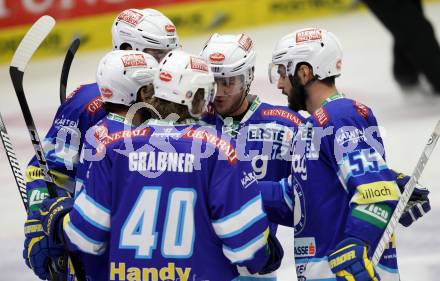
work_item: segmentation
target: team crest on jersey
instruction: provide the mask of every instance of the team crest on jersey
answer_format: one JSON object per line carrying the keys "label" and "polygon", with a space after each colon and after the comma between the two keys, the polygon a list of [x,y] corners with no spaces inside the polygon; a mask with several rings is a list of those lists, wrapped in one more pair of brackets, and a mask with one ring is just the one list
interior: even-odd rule
{"label": "team crest on jersey", "polygon": [[117,20],[128,24],[134,26],[138,25],[138,23],[142,20],[143,16],[142,14],[137,12],[138,11],[130,10],[125,10],[118,16]]}
{"label": "team crest on jersey", "polygon": [[203,72],[207,72],[209,71],[207,63],[206,63],[203,59],[191,56],[190,59],[190,65],[191,69],[196,70]]}
{"label": "team crest on jersey", "polygon": [[294,176],[290,176],[288,180],[292,182],[289,184],[293,187],[294,195],[294,229],[295,235],[300,234],[304,228],[306,223],[306,215],[305,196],[304,194],[301,186],[297,180]]}
{"label": "team crest on jersey", "polygon": [[318,41],[322,40],[322,30],[314,28],[315,29],[309,29],[301,31],[296,34],[296,44],[301,43],[309,41]]}

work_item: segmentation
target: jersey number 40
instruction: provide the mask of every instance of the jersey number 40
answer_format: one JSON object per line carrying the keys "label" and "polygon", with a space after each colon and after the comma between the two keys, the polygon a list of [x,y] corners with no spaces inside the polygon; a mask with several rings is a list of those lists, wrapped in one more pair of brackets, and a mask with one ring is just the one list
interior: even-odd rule
{"label": "jersey number 40", "polygon": [[[194,208],[196,200],[196,192],[194,189],[182,188],[173,188],[169,193],[165,219],[162,235],[161,252],[162,256],[166,258],[188,258],[192,256],[195,236],[194,217]],[[153,250],[157,249],[157,242],[158,234],[156,230],[156,224],[162,187],[158,186],[145,186],[140,193],[135,203],[123,225],[120,235],[119,247],[123,249],[135,249],[135,257],[141,259],[147,259],[152,258]]]}

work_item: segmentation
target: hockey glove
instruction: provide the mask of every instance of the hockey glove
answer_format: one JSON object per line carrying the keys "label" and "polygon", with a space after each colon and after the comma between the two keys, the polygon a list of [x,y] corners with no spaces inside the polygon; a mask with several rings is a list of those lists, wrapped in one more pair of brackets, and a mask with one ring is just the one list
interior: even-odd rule
{"label": "hockey glove", "polygon": [[353,238],[347,238],[340,243],[332,253],[327,256],[331,271],[335,274],[338,281],[354,280],[359,281],[379,281],[380,279],[371,262],[367,255],[368,249],[363,241]]}
{"label": "hockey glove", "polygon": [[276,270],[280,267],[282,259],[284,255],[284,252],[282,246],[273,232],[270,232],[269,236],[268,237],[268,249],[270,252],[270,254],[267,262],[263,269],[257,273],[264,275],[264,274],[268,274]]}
{"label": "hockey glove", "polygon": [[73,207],[74,199],[67,197],[58,197],[56,198],[46,198],[42,203],[40,210],[41,220],[44,233],[55,243],[63,243],[63,240],[62,219]]}
{"label": "hockey glove", "polygon": [[[431,207],[428,196],[430,191],[417,183],[409,200],[399,221],[403,226],[407,227],[430,211]],[[396,181],[398,185],[401,192],[403,192],[406,184],[411,178],[401,173],[396,173]]]}
{"label": "hockey glove", "polygon": [[47,280],[49,276],[48,264],[52,259],[53,268],[56,273],[64,273],[64,260],[63,256],[65,251],[61,244],[53,244],[49,238],[44,233],[40,219],[40,215],[37,213],[30,214],[27,219],[24,226],[25,238],[23,254],[23,257],[27,266],[34,271],[34,272],[41,280]]}

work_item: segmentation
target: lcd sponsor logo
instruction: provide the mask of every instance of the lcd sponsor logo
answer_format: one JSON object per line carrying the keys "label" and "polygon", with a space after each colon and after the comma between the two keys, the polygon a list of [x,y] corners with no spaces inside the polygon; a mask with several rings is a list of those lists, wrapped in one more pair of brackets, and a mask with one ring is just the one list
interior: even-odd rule
{"label": "lcd sponsor logo", "polygon": [[304,238],[296,238],[295,241],[295,246],[294,250],[295,254],[295,258],[304,257],[312,257],[316,255],[316,247],[315,238],[313,237],[306,237]]}

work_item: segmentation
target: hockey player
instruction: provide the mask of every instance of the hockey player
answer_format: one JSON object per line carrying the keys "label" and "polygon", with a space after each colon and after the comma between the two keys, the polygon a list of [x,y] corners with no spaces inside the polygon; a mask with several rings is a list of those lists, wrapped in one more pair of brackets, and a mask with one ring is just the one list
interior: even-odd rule
{"label": "hockey player", "polygon": [[[102,100],[96,83],[83,85],[76,89],[60,107],[57,112],[52,125],[47,134],[44,143],[47,161],[56,185],[73,193],[75,183],[75,178],[78,155],[84,140],[85,132],[105,116],[105,112],[102,108]],[[179,40],[173,24],[168,18],[158,11],[153,9],[128,9],[119,14],[112,25],[112,44],[114,50],[140,50],[151,54],[159,61],[166,53],[179,46]],[[36,157],[33,157],[26,170],[27,188],[29,200],[29,211],[38,210],[40,204],[47,195],[46,183],[43,179]]]}
{"label": "hockey player", "polygon": [[[142,101],[152,96],[154,90],[152,85],[154,74],[156,73],[158,64],[155,58],[148,54],[137,51],[127,51],[117,50],[106,56],[101,62],[106,64],[107,69],[100,68],[97,75],[98,87],[101,93],[101,99],[104,103],[103,110],[105,110],[107,119],[121,120],[125,114],[129,106],[136,101]],[[28,221],[25,225],[25,232],[27,238],[25,242],[25,250],[23,254],[27,265],[32,269],[39,278],[44,280],[48,276],[47,262],[48,256],[54,258],[58,256],[62,256],[64,252],[62,248],[49,244],[49,240],[40,235],[28,234],[29,229],[26,225],[36,215],[31,212]],[[81,257],[86,274],[88,279],[95,280],[104,273],[95,269],[100,267],[99,260],[90,257],[90,255],[82,255]],[[76,179],[78,191],[82,186],[81,184],[84,179],[86,169],[84,164],[77,169]],[[133,122],[140,124],[144,115],[141,110],[133,118]],[[89,141],[94,135],[90,128],[85,134],[85,139]],[[122,77],[116,82],[107,78],[119,74]],[[54,268],[61,272],[63,268]],[[105,73],[107,80],[102,78]]]}
{"label": "hockey player", "polygon": [[[163,120],[152,120],[148,126],[133,127],[127,124],[127,117],[109,114],[94,127],[100,143],[94,151],[103,154],[103,159],[90,163],[82,188],[74,203],[69,198],[45,199],[39,220],[28,223],[41,224],[50,242],[60,240],[71,250],[78,250],[97,255],[109,251],[107,276],[101,280],[233,280],[238,274],[234,264],[246,267],[250,272],[269,271],[277,268],[280,262],[272,243],[276,238],[270,236],[268,222],[262,207],[261,197],[256,180],[243,185],[243,174],[253,173],[249,163],[238,161],[234,145],[219,138],[216,130],[198,125],[197,120],[210,100],[214,97],[214,78],[205,61],[198,57],[174,50],[161,63],[154,80],[155,92],[151,104],[155,105],[155,113],[162,116],[179,113],[179,117],[175,121]],[[125,82],[122,71],[114,72],[108,62],[121,62],[116,53],[111,53],[104,58],[98,70],[98,82],[102,95],[117,90],[112,87],[112,83]],[[211,155],[200,158],[197,152],[211,150]],[[125,101],[132,101],[128,90],[123,97]]]}
{"label": "hockey player", "polygon": [[[46,136],[44,143],[47,161],[56,186],[69,191],[73,193],[79,155],[87,130],[105,116],[106,112],[102,107],[102,100],[96,83],[83,85],[73,92],[57,111],[54,121]],[[135,49],[150,53],[159,61],[167,52],[180,46],[178,37],[173,24],[168,18],[158,11],[151,9],[140,10],[136,9],[128,9],[119,14],[112,25],[112,44],[114,50],[126,50]],[[46,185],[38,165],[37,159],[33,156],[26,171],[27,189],[29,200],[29,207],[30,213],[38,210],[42,200],[48,196]],[[28,253],[24,253],[24,259],[28,262]],[[32,245],[36,247],[40,245],[36,244]]]}
{"label": "hockey player", "polygon": [[[229,35],[213,34],[201,52],[201,56],[207,60],[214,75],[217,86],[217,94],[213,104],[214,111],[205,118],[208,123],[212,123],[236,140],[239,161],[250,161],[257,180],[278,181],[289,175],[291,171],[292,159],[290,148],[298,127],[303,122],[303,117],[283,106],[275,106],[261,102],[257,95],[249,95],[250,87],[254,77],[255,60],[256,56],[251,38],[245,34]],[[253,275],[252,278],[268,280],[276,280],[276,273],[266,275]],[[240,270],[242,276],[249,276],[249,273],[244,270]],[[299,165],[295,158],[292,165]],[[271,228],[276,231],[275,223]]]}
{"label": "hockey player", "polygon": [[[388,222],[400,196],[400,191],[395,181],[396,175],[386,166],[384,149],[375,117],[370,109],[361,103],[347,98],[336,90],[335,79],[341,74],[342,54],[340,43],[333,34],[321,29],[302,29],[287,35],[279,41],[273,54],[273,62],[277,67],[280,74],[279,87],[288,94],[289,106],[296,110],[307,110],[311,115],[306,124],[300,131],[294,143],[294,153],[303,159],[304,165],[299,169],[293,168],[293,176],[273,185],[271,190],[278,190],[278,200],[271,201],[275,194],[263,193],[268,188],[262,188],[265,205],[278,206],[284,212],[287,208],[294,212],[295,246],[295,256],[298,279],[304,280],[399,280],[394,239],[385,251],[377,267],[373,267],[370,258]],[[283,216],[269,214],[269,218],[278,219]],[[288,218],[278,222],[292,225]],[[280,206],[279,202],[284,200],[284,205]]]}

